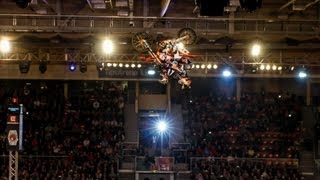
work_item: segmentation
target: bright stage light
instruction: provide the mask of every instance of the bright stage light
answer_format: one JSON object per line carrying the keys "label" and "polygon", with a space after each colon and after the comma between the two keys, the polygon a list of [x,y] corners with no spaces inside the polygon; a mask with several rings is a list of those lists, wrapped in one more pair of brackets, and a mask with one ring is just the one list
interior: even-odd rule
{"label": "bright stage light", "polygon": [[102,45],[102,48],[105,53],[107,54],[111,54],[112,53],[114,48],[113,43],[110,39],[106,39],[106,41],[105,39]]}
{"label": "bright stage light", "polygon": [[258,44],[254,44],[251,49],[251,55],[255,57],[260,55],[261,50],[261,46]]}
{"label": "bright stage light", "polygon": [[168,127],[167,128],[167,123],[165,121],[161,120],[162,121],[157,122],[156,127],[159,133],[162,133],[166,132]]}
{"label": "bright stage light", "polygon": [[211,69],[212,67],[211,63],[210,65],[209,63],[207,66],[207,69]]}
{"label": "bright stage light", "polygon": [[274,64],[272,67],[272,70],[276,70],[277,68],[276,64],[275,66]]}
{"label": "bright stage light", "polygon": [[218,67],[218,65],[214,64],[213,67],[215,69],[219,68]]}
{"label": "bright stage light", "polygon": [[72,72],[76,70],[76,64],[73,62],[72,61],[69,65],[69,70]]}
{"label": "bright stage light", "polygon": [[143,65],[139,64],[138,63],[137,68],[141,68],[141,66]]}
{"label": "bright stage light", "polygon": [[222,73],[223,76],[226,77],[230,77],[231,75],[231,74],[230,70],[224,70]]}
{"label": "bright stage light", "polygon": [[147,71],[148,75],[155,75],[155,70],[151,69],[150,69]]}
{"label": "bright stage light", "polygon": [[290,69],[292,71],[296,68],[293,66],[291,66]]}
{"label": "bright stage light", "polygon": [[260,70],[264,70],[265,69],[265,65],[263,64],[260,65]]}
{"label": "bright stage light", "polygon": [[303,78],[302,79],[307,77],[307,73],[304,71],[300,71],[298,74],[299,78]]}
{"label": "bright stage light", "polygon": [[268,63],[266,66],[266,70],[270,71],[269,70],[271,69],[271,67]]}
{"label": "bright stage light", "polygon": [[206,64],[202,64],[201,67],[201,69],[205,69],[206,66],[204,65]]}
{"label": "bright stage light", "polygon": [[2,53],[8,53],[11,49],[10,42],[8,40],[4,39],[3,38],[0,42],[0,49]]}

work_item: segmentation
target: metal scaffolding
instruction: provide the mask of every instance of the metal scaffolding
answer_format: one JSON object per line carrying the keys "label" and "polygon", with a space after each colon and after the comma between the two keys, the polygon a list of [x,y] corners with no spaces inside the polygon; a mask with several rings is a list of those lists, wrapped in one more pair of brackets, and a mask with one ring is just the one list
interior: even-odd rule
{"label": "metal scaffolding", "polygon": [[18,180],[18,151],[9,151],[9,180]]}
{"label": "metal scaffolding", "polygon": [[[0,28],[2,31],[25,32],[62,32],[95,33],[102,33],[106,32],[123,33],[129,34],[137,32],[146,31],[159,33],[160,32],[172,33],[176,34],[179,29],[187,27],[195,30],[197,34],[206,36],[217,33],[228,34],[231,32],[235,34],[244,34],[253,35],[251,33],[267,35],[315,35],[319,34],[319,21],[315,20],[288,20],[253,18],[231,18],[193,17],[150,17],[136,16],[130,17],[108,16],[103,16],[97,15],[93,16],[83,15],[50,15],[28,14],[0,14]],[[130,23],[134,23],[134,26],[130,26]],[[231,27],[233,31],[229,31]]]}

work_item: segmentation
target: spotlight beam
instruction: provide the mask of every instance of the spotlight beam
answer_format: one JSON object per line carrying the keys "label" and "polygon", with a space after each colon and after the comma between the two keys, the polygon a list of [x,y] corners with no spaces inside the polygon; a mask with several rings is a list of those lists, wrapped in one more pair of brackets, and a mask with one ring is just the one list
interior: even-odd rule
{"label": "spotlight beam", "polygon": [[165,133],[167,130],[167,123],[166,122],[162,120],[162,121],[157,122],[156,127],[158,132],[161,134]]}

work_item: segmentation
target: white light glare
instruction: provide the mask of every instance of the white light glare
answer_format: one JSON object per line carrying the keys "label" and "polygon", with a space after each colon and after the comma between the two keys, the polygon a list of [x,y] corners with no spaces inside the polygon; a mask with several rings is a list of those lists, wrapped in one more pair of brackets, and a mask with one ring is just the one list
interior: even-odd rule
{"label": "white light glare", "polygon": [[276,64],[275,66],[274,64],[272,67],[272,70],[276,70],[277,68]]}
{"label": "white light glare", "polygon": [[150,70],[147,71],[148,75],[154,75],[155,74],[155,70],[150,69]]}
{"label": "white light glare", "polygon": [[140,68],[141,68],[141,64],[138,64],[137,67]]}
{"label": "white light glare", "polygon": [[260,70],[264,70],[265,68],[264,64],[261,64],[260,66]]}
{"label": "white light glare", "polygon": [[306,78],[307,77],[307,73],[303,71],[300,71],[298,75],[300,79],[301,78]]}
{"label": "white light glare", "polygon": [[258,44],[254,44],[252,47],[251,52],[252,56],[254,56],[255,57],[260,55],[261,50],[261,46]]}
{"label": "white light glare", "polygon": [[111,54],[113,51],[114,46],[113,48],[113,43],[110,39],[106,39],[106,41],[105,39],[102,45],[103,51],[107,54]]}
{"label": "white light glare", "polygon": [[159,132],[160,133],[164,133],[167,129],[167,123],[164,121],[159,121],[156,125],[156,127]]}
{"label": "white light glare", "polygon": [[224,77],[228,77],[231,76],[231,72],[228,70],[224,70],[222,74],[223,74]]}
{"label": "white light glare", "polygon": [[269,71],[271,67],[268,63],[266,66],[266,70],[268,70]]}
{"label": "white light glare", "polygon": [[3,38],[0,42],[0,48],[1,52],[6,53],[10,51],[11,47],[10,46],[10,42],[8,40],[4,39]]}
{"label": "white light glare", "polygon": [[213,66],[214,69],[217,69],[218,67],[215,63]]}

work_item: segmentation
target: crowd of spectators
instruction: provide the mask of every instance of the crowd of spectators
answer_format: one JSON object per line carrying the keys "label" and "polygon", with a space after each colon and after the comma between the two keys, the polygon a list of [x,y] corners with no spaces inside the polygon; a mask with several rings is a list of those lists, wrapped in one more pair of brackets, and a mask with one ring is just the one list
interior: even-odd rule
{"label": "crowd of spectators", "polygon": [[292,166],[285,165],[281,163],[277,163],[257,160],[245,159],[240,160],[224,159],[209,159],[205,160],[201,160],[192,165],[193,173],[191,179],[203,180],[232,179],[239,179],[243,180],[250,179],[258,180],[276,179],[299,180],[303,179],[300,172],[297,168],[292,168]]}
{"label": "crowd of spectators", "polygon": [[[0,151],[1,156],[0,167],[0,179],[6,179],[8,175],[8,154],[5,147],[6,110],[11,97],[16,97],[25,106],[24,131],[24,150],[20,153],[19,170],[19,177],[25,179],[118,179],[118,161],[121,154],[121,145],[125,138],[124,127],[124,105],[126,101],[126,92],[120,84],[101,82],[95,85],[70,86],[68,98],[65,98],[65,88],[63,83],[53,83],[48,86],[44,83],[40,83],[40,88],[35,88],[37,83],[11,88],[5,85],[0,85],[0,128],[1,132]],[[301,141],[301,106],[294,96],[287,95],[243,94],[240,101],[222,96],[207,96],[191,99],[184,103],[183,110],[185,141],[191,145],[181,151],[171,152],[171,155],[176,156],[176,162],[185,163],[189,162],[193,171],[191,179],[262,179],[302,179],[294,159],[299,158],[298,146]],[[146,150],[140,147],[136,155],[144,155]],[[279,157],[289,159],[288,161],[278,161]]]}
{"label": "crowd of spectators", "polygon": [[[10,101],[10,97],[17,97],[26,108],[24,122],[24,150],[20,153],[19,170],[19,176],[23,179],[100,179],[115,179],[117,176],[117,161],[120,150],[120,145],[124,138],[124,103],[126,97],[122,87],[114,83],[104,83],[96,87],[79,87],[78,93],[71,89],[67,100],[64,96],[64,88],[63,84],[50,88],[46,86],[39,89],[33,88],[34,85],[24,87],[16,90],[1,88],[0,93],[1,103],[5,105],[1,107],[1,117],[6,117],[6,107]],[[0,179],[5,179],[8,175],[8,161],[6,157],[7,153],[5,150],[5,134],[2,134],[1,148],[0,151],[3,156],[0,162]],[[6,118],[1,118],[1,129],[5,129]]]}
{"label": "crowd of spectators", "polygon": [[[185,121],[185,140],[190,143],[192,147],[188,155],[194,157],[243,158],[253,159],[268,158],[287,158],[292,159],[299,158],[298,146],[302,141],[301,116],[301,106],[294,96],[277,94],[272,94],[268,95],[262,94],[242,94],[240,102],[234,98],[207,96],[195,98],[187,101],[184,107],[183,114]],[[211,162],[201,163],[197,166],[202,172],[197,174],[207,175],[208,167],[212,173],[220,176],[222,172],[226,176],[244,176],[244,174],[259,176],[264,173],[276,179],[279,175],[274,173],[273,167],[260,169],[260,173],[252,172],[244,172],[252,168],[246,165],[246,168],[240,168],[242,171],[237,171],[232,167],[236,164],[241,167],[237,162],[230,166],[218,161],[213,163]],[[285,171],[281,171],[280,175],[286,175],[290,174]],[[214,166],[221,166],[220,170]],[[289,165],[293,161],[288,161]],[[277,172],[280,169],[275,168]]]}

